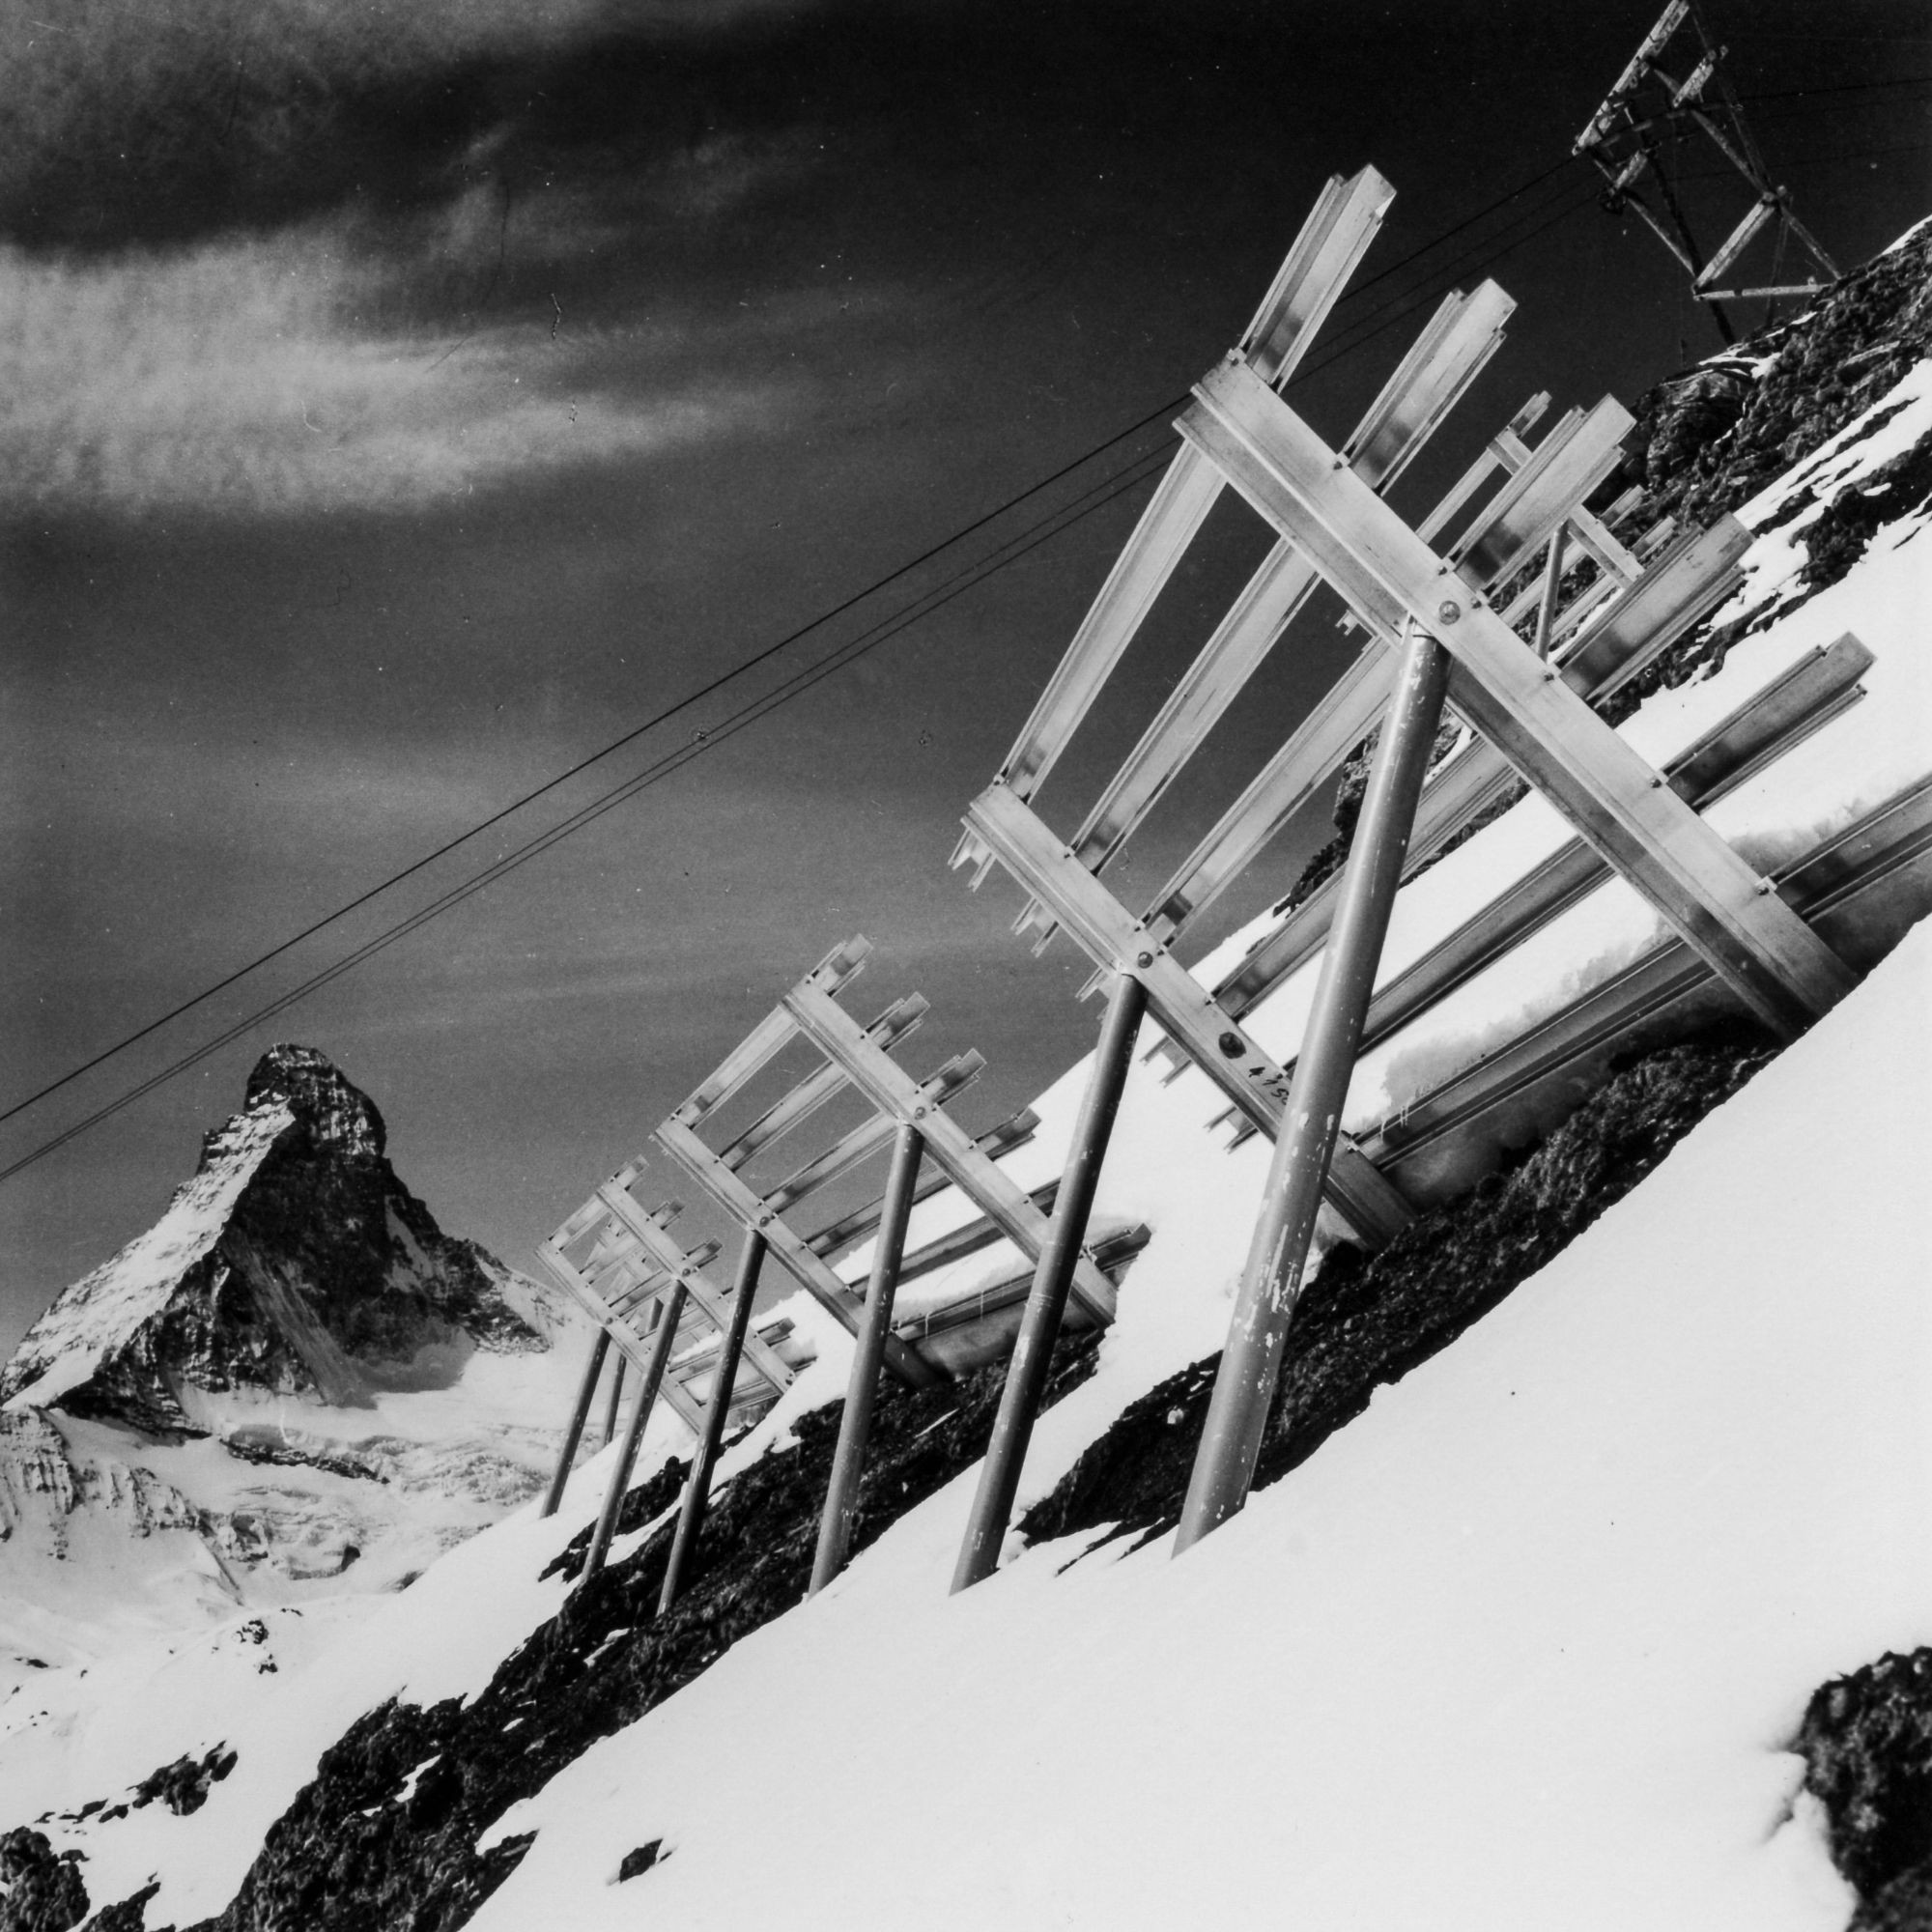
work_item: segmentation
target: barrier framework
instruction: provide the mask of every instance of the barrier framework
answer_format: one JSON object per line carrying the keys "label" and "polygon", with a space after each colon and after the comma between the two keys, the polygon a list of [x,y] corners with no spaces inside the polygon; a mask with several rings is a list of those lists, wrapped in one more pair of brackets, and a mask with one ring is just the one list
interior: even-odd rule
{"label": "barrier framework", "polygon": [[[854,1334],[857,1343],[814,1564],[813,1592],[837,1575],[847,1555],[880,1367],[917,1387],[946,1380],[944,1369],[892,1330],[909,1214],[921,1193],[920,1169],[925,1161],[979,1208],[986,1222],[1037,1262],[1050,1238],[1051,1227],[1036,1201],[997,1166],[994,1152],[1023,1137],[1011,1128],[978,1142],[943,1110],[984,1065],[977,1052],[957,1056],[921,1083],[892,1056],[928,1008],[918,994],[898,1002],[868,1026],[862,1026],[838,1001],[872,952],[861,936],[833,950],[655,1132],[656,1140],[742,1229],[746,1252],[769,1252]],[[860,1217],[876,1237],[868,1289],[863,1302],[825,1259],[826,1242],[794,1227],[789,1211],[803,1199],[890,1147],[891,1162],[885,1195]],[[849,1091],[867,1104],[869,1117],[815,1155],[776,1189],[760,1195],[741,1172],[752,1155],[794,1130],[835,1095]],[[800,1038],[818,1051],[822,1065],[787,1091],[728,1147],[712,1149],[697,1129],[784,1050]],[[1069,1280],[1085,1318],[1100,1326],[1114,1319],[1114,1285],[1090,1257],[1080,1253],[1069,1261]],[[834,1236],[843,1242],[851,1230],[838,1223]]]}
{"label": "barrier framework", "polygon": [[[1447,298],[1349,439],[1329,446],[1280,395],[1374,234],[1393,193],[1375,170],[1327,185],[1243,340],[1195,389],[1178,454],[994,782],[969,809],[955,865],[1003,866],[1029,895],[1018,930],[1071,933],[1110,990],[1108,1013],[1056,1213],[1055,1253],[1077,1244],[1143,1014],[1227,1096],[1231,1114],[1275,1140],[1275,1154],[1179,1535],[1183,1548],[1243,1503],[1321,1201],[1367,1245],[1380,1245],[1410,1217],[1409,1202],[1337,1122],[1366,1022],[1392,898],[1406,867],[1438,849],[1518,776],[1545,793],[1595,856],[1645,896],[1696,957],[1779,1036],[1799,1032],[1848,989],[1850,973],[1789,905],[1592,709],[1729,594],[1747,537],[1736,522],[1629,550],[1586,504],[1616,465],[1632,418],[1612,398],[1565,415],[1529,447],[1543,398],[1520,412],[1431,515],[1411,528],[1382,496],[1495,350],[1511,302],[1493,284]],[[1098,878],[1279,640],[1319,582],[1337,591],[1367,637],[1366,648],[1143,911],[1136,913]],[[1071,837],[1050,829],[1032,802],[1226,488],[1272,527],[1277,542]],[[1208,989],[1172,955],[1174,942],[1378,726],[1368,789],[1348,860],[1321,913],[1283,929],[1221,986]],[[1044,1264],[1036,1279],[953,1583],[964,1588],[995,1568],[1065,1293]],[[1240,1020],[1319,945],[1323,955],[1314,1007],[1292,1072],[1262,1052]],[[1587,550],[1599,568],[1588,607],[1557,620],[1567,542]],[[1426,790],[1445,701],[1469,727],[1465,747]]]}

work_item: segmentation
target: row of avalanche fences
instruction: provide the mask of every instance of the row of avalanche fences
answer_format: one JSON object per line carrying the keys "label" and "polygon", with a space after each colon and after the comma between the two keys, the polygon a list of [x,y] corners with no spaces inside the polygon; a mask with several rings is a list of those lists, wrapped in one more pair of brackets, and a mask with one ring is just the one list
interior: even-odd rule
{"label": "row of avalanche fences", "polygon": [[[608,1352],[615,1349],[608,1438],[628,1362],[637,1386],[583,1574],[603,1566],[653,1403],[668,1403],[696,1437],[659,1606],[672,1603],[690,1567],[727,1418],[760,1413],[793,1379],[785,1321],[751,1321],[762,1266],[772,1258],[857,1338],[814,1562],[814,1592],[844,1564],[879,1375],[923,1387],[1009,1354],[1007,1380],[952,1585],[969,1586],[996,1568],[1057,1335],[1113,1320],[1118,1275],[1149,1236],[1145,1227],[1090,1228],[1095,1187],[1142,1021],[1176,1072],[1195,1065],[1224,1095],[1236,1139],[1264,1132],[1275,1150],[1176,1543],[1183,1550],[1244,1504],[1320,1211],[1371,1249],[1478,1173],[1501,1122],[1586,1092],[1614,1053],[1665,1039],[1739,1005],[1787,1038],[1832,1007],[1877,953],[1872,903],[1925,896],[1932,780],[1908,787],[1763,877],[1698,813],[1859,699],[1871,655],[1854,636],[1810,651],[1659,770],[1605,723],[1598,708],[1734,593],[1749,533],[1731,516],[1706,530],[1629,529],[1637,490],[1593,513],[1633,420],[1613,399],[1564,415],[1530,443],[1549,398],[1532,397],[1420,525],[1410,528],[1382,498],[1498,349],[1514,302],[1493,282],[1447,296],[1347,440],[1326,444],[1280,395],[1382,221],[1393,191],[1371,168],[1321,194],[1240,345],[1196,387],[1174,460],[998,776],[969,809],[955,865],[1007,868],[1028,895],[1020,934],[1065,932],[1092,957],[1107,1008],[1064,1172],[1029,1192],[999,1165],[1037,1124],[1028,1112],[975,1139],[947,1111],[983,1064],[962,1053],[919,1080],[895,1058],[927,1009],[913,994],[861,1025],[839,1002],[871,950],[856,938],[823,959],[654,1132],[655,1144],[725,1215],[740,1236],[729,1285],[714,1272],[720,1243],[685,1248],[669,1231],[679,1204],[639,1204],[640,1160],[611,1177],[541,1245],[540,1259],[596,1319],[597,1334],[544,1513],[556,1510]],[[1661,942],[1358,1137],[1338,1127],[1355,1061],[1600,886],[1614,868],[1662,918]],[[1102,875],[1322,582],[1339,593],[1367,640],[1360,654],[1146,906],[1122,902]],[[1225,488],[1233,488],[1276,533],[1272,547],[1075,831],[1051,830],[1032,802]],[[1173,947],[1364,740],[1377,736],[1367,788],[1344,870],[1293,908],[1217,985],[1203,984]],[[1575,835],[1412,963],[1377,984],[1396,889],[1522,780],[1540,790]],[[1025,1260],[1007,1276],[895,1324],[900,1285],[1005,1238]],[[1318,952],[1321,959],[1297,1058],[1278,1065],[1243,1027],[1248,1014]],[[866,1117],[760,1192],[747,1166],[835,1101],[856,1101]],[[878,1155],[890,1165],[881,1198],[810,1233],[798,1221],[810,1196]],[[721,1146],[718,1111],[804,1054],[814,1066]],[[908,1254],[912,1207],[950,1184],[980,1217]],[[874,1248],[863,1294],[834,1264],[867,1239]],[[1445,702],[1465,726],[1438,750]]]}

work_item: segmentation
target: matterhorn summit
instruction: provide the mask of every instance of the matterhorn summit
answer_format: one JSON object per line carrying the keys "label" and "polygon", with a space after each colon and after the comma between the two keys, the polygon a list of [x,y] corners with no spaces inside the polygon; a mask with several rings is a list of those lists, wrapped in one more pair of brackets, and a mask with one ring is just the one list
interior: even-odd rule
{"label": "matterhorn summit", "polygon": [[547,1470],[570,1369],[551,1347],[567,1318],[550,1295],[471,1242],[447,1236],[388,1164],[384,1123],[374,1102],[315,1049],[280,1044],[252,1069],[242,1110],[205,1138],[199,1165],[154,1226],[55,1298],[0,1374],[0,1666],[10,1675],[102,1656],[130,1640],[327,1594],[397,1588],[443,1550],[525,1499]]}

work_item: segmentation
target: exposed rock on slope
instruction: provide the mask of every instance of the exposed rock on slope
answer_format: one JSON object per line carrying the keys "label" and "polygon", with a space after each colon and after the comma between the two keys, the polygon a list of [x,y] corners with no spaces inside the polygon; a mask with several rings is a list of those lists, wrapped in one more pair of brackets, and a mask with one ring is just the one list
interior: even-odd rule
{"label": "exposed rock on slope", "polygon": [[[477,1840],[515,1802],[530,1795],[591,1744],[634,1721],[701,1673],[723,1651],[799,1603],[810,1575],[818,1517],[838,1432],[837,1406],[800,1417],[793,1449],[760,1458],[716,1495],[686,1593],[664,1616],[654,1610],[671,1538],[669,1521],[613,1564],[505,1661],[482,1694],[424,1708],[393,1701],[360,1719],[324,1756],[315,1778],[275,1825],[237,1897],[220,1917],[187,1932],[316,1932],[380,1926],[386,1932],[445,1932],[463,1924],[517,1865],[529,1840],[513,1837],[479,1854]],[[1005,1376],[994,1367],[928,1392],[888,1384],[880,1392],[853,1535],[858,1550],[984,1454]],[[671,1461],[627,1497],[621,1527],[639,1530],[675,1501],[688,1465]],[[1093,1367],[1094,1334],[1065,1337],[1058,1348],[1049,1402],[1075,1386]],[[581,1564],[588,1530],[566,1552],[564,1568]]]}
{"label": "exposed rock on slope", "polygon": [[1890,1654],[1818,1690],[1806,1710],[1795,1747],[1807,1758],[1806,1785],[1827,1806],[1834,1860],[1864,1900],[1847,1932],[1910,1932],[1932,1923],[1932,1649],[1907,1655]]}
{"label": "exposed rock on slope", "polygon": [[[518,1864],[528,1840],[513,1837],[479,1855],[474,1846],[495,1821],[596,1740],[629,1724],[698,1674],[717,1655],[798,1603],[808,1579],[839,1413],[837,1406],[799,1418],[794,1448],[753,1463],[714,1501],[689,1593],[664,1617],[654,1609],[669,1540],[668,1523],[618,1561],[505,1662],[482,1695],[425,1708],[393,1702],[362,1717],[324,1757],[314,1779],[273,1828],[239,1896],[220,1917],[187,1932],[268,1932],[289,1925],[423,1932],[461,1925]],[[1364,1281],[1350,1273],[1309,1316],[1315,1346],[1298,1353],[1292,1399],[1271,1432],[1265,1480],[1282,1475],[1363,1409],[1371,1394],[1450,1342],[1646,1174],[1693,1124],[1766,1062],[1770,1049],[1743,1034],[1645,1058],[1503,1180],[1422,1221],[1402,1239],[1400,1260]],[[1160,1520],[1183,1486],[1216,1358],[1209,1357],[1132,1407],[1021,1526],[1036,1541],[1117,1520],[1126,1529]],[[997,1367],[929,1393],[882,1384],[861,1493],[854,1548],[862,1548],[983,1453],[1005,1377]],[[687,1465],[670,1462],[627,1497],[619,1529],[640,1530],[675,1502]],[[1063,1338],[1051,1396],[1075,1388],[1094,1365],[1093,1335]],[[590,1533],[586,1527],[555,1566],[574,1575]],[[1320,1300],[1333,1262],[1308,1294]]]}
{"label": "exposed rock on slope", "polygon": [[[1679,1139],[1768,1062],[1776,1048],[1753,1029],[1742,1026],[1647,1055],[1621,1070],[1565,1122],[1505,1173],[1490,1176],[1473,1192],[1419,1219],[1376,1256],[1343,1244],[1329,1253],[1296,1309],[1294,1337],[1256,1468],[1257,1487],[1283,1478],[1366,1407],[1378,1385],[1391,1383],[1442,1349],[1553,1258],[1659,1163]],[[1183,1370],[1130,1406],[1020,1525],[1035,1542],[1102,1528],[1109,1536],[1160,1534],[1177,1522],[1219,1361],[1218,1353]]]}

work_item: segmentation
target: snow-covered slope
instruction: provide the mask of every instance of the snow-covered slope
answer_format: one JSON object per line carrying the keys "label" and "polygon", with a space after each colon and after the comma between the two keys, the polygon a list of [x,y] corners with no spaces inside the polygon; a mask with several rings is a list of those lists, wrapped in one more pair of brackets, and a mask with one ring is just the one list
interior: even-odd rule
{"label": "snow-covered slope", "polygon": [[[611,1925],[1177,1926],[1839,1929],[1851,1909],[1790,1744],[1813,1689],[1889,1649],[1932,1643],[1932,1327],[1924,1300],[1932,1205],[1918,1179],[1932,1057],[1932,927],[1918,927],[1836,1011],[1693,1131],[1648,1179],[1447,1350],[1411,1371],[1182,1562],[1084,1535],[1029,1548],[1016,1533],[1001,1576],[957,1600],[945,1593],[975,1475],[969,1466],[900,1516],[827,1593],[741,1638],[723,1597],[651,1623],[652,1523],[632,1522],[598,1586],[576,1600],[551,1566],[595,1514],[609,1456],[581,1468],[555,1520],[526,1512],[473,1538],[365,1614],[305,1602],[78,1672],[45,1671],[0,1711],[0,1820],[40,1820],[54,1852],[77,1852],[96,1906],[155,1888],[145,1923],[254,1932],[335,1898],[385,1926],[415,1911],[508,1932]],[[1813,647],[1851,628],[1874,654],[1865,697],[1721,802],[1712,819],[1765,866],[1932,770],[1926,503],[1902,498],[1860,536],[1857,513],[1932,448],[1932,386],[1909,367],[1742,512],[1762,532],[1726,625],[1756,617],[1694,680],[1654,693],[1621,728],[1651,758],[1666,756]],[[1208,1083],[1135,1063],[1095,1211],[1151,1225],[1092,1376],[1040,1418],[1020,1501],[1044,1496],[1132,1404],[1220,1345],[1267,1153],[1258,1141],[1229,1151]],[[1650,943],[1652,916],[1611,882],[1363,1062],[1349,1112],[1363,1126]],[[1525,800],[1404,891],[1384,978],[1518,877],[1560,837],[1539,801]],[[843,1338],[801,1309],[818,1358],[721,1470],[776,1490],[845,1377]],[[1038,1099],[1039,1133],[1006,1165],[1026,1185],[1059,1171],[1085,1070],[1071,1068]],[[134,1801],[157,1767],[236,1761],[191,1812]],[[1308,1002],[1303,975],[1254,1015],[1263,1042],[1292,1054]],[[918,1301],[940,1301],[1011,1263],[994,1247],[919,1282]],[[1910,871],[1860,944],[1876,958],[1925,891]],[[681,1430],[663,1419],[638,1469],[656,1506]],[[945,1194],[919,1210],[916,1242],[971,1214]],[[1267,928],[1261,921],[1198,969],[1210,980]],[[1839,576],[1808,577],[1826,520]]]}
{"label": "snow-covered slope", "polygon": [[243,1110],[206,1139],[201,1164],[155,1226],[59,1296],[24,1337],[0,1386],[0,1682],[16,1683],[58,1663],[96,1663],[128,1643],[225,1624],[240,1609],[306,1602],[322,1594],[392,1588],[526,1497],[551,1463],[577,1364],[551,1344],[573,1325],[547,1292],[440,1231],[387,1166],[381,1115],[318,1054],[283,1046],[257,1066]]}
{"label": "snow-covered slope", "polygon": [[[1196,1552],[1170,1567],[1164,1545],[1065,1568],[1073,1548],[1045,1545],[961,1599],[944,1594],[971,1476],[892,1528],[827,1594],[741,1643],[644,1720],[591,1749],[496,1831],[537,1835],[523,1863],[473,1922],[480,1928],[794,1925],[1536,1927],[1836,1932],[1849,1910],[1787,1746],[1811,1688],[1884,1649],[1932,1641],[1932,1198],[1919,1183],[1921,1095],[1932,1087],[1932,929],[1921,928],[1836,1012],[1689,1138],[1647,1183],[1456,1348],[1378,1396],[1367,1415]],[[114,1686],[125,1725],[99,1702],[12,1723],[0,1801],[13,1816],[120,1798],[155,1766],[226,1743],[240,1766],[196,1813],[49,1825],[55,1842],[84,1849],[94,1897],[123,1897],[159,1876],[149,1922],[186,1924],[229,1900],[255,1848],[350,1717],[398,1693],[422,1704],[469,1694],[562,1600],[561,1579],[533,1580],[595,1507],[588,1466],[561,1518],[486,1531],[317,1657],[298,1624],[206,1643]],[[614,1884],[624,1855],[659,1837],[669,1855],[640,1879]]]}

